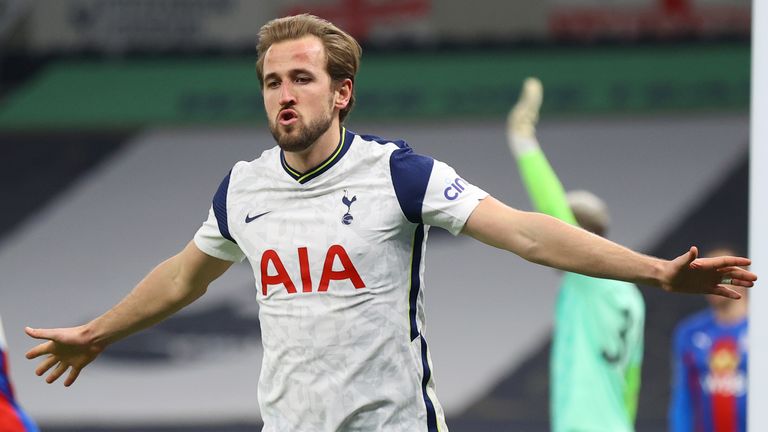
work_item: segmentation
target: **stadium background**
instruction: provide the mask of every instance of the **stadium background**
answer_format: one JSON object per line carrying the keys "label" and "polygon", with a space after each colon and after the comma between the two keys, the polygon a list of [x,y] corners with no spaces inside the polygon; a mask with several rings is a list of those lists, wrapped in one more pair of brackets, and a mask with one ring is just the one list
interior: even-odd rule
{"label": "stadium background", "polygon": [[[453,164],[468,179],[517,208],[530,208],[504,141],[504,119],[525,75],[541,76],[546,92],[539,137],[567,187],[591,189],[606,199],[615,219],[610,238],[653,255],[672,257],[693,243],[705,248],[730,240],[746,252],[750,65],[750,2],[721,0],[552,0],[535,2],[475,1],[400,0],[257,1],[235,0],[66,0],[10,1],[0,1],[0,190],[5,199],[0,218],[0,303],[11,352],[12,371],[20,400],[46,431],[254,431],[259,422],[255,391],[260,355],[257,309],[249,268],[236,266],[199,302],[158,327],[120,342],[89,368],[72,389],[44,385],[22,353],[34,343],[23,335],[23,326],[62,326],[83,323],[116,302],[153,265],[182,247],[205,216],[213,191],[234,161],[253,158],[273,142],[266,129],[254,67],[254,36],[263,22],[288,13],[310,11],[329,18],[359,38],[364,46],[363,66],[357,81],[358,103],[347,124],[351,130],[407,140],[417,150]],[[453,431],[547,430],[547,352],[557,273],[433,229],[427,260],[428,337],[432,351],[439,394]],[[704,305],[702,298],[664,295],[645,288],[648,318],[638,431],[662,431],[668,397],[670,332],[676,320]]]}

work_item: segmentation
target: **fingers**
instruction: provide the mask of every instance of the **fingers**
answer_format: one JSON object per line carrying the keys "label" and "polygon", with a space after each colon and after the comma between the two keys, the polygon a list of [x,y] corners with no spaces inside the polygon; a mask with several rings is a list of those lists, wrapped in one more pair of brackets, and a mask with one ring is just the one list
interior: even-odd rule
{"label": "fingers", "polygon": [[734,279],[740,279],[749,282],[755,282],[758,278],[756,274],[752,272],[741,268],[737,268],[730,272],[730,273]]}
{"label": "fingers", "polygon": [[751,264],[751,260],[747,258],[742,257],[728,256],[721,256],[722,257],[713,258],[722,262],[718,263],[722,266],[748,266]]}
{"label": "fingers", "polygon": [[743,287],[748,288],[754,287],[754,283],[752,281],[748,281],[737,279],[732,279],[731,284],[731,285]]}
{"label": "fingers", "polygon": [[47,358],[41,362],[35,370],[36,376],[42,376],[46,372],[52,367],[58,363],[59,361],[57,357],[52,355]]}
{"label": "fingers", "polygon": [[721,274],[723,278],[731,278],[731,285],[735,285],[745,287],[752,287],[757,279],[757,275],[749,271],[739,267],[727,267],[716,270]]}
{"label": "fingers", "polygon": [[691,263],[691,268],[702,268],[717,269],[725,267],[741,266],[744,267],[751,265],[751,260],[743,257],[725,256],[719,256],[721,257],[700,258]]}
{"label": "fingers", "polygon": [[81,342],[76,335],[77,328],[45,329],[35,329],[27,326],[24,331],[31,337],[38,339],[48,339],[29,350],[26,354],[26,359],[32,359],[47,355],[39,364],[35,370],[36,375],[41,376],[48,374],[44,380],[49,384],[56,381],[69,370],[69,373],[63,384],[68,387],[74,383],[81,371],[100,351],[98,347]]}
{"label": "fingers", "polygon": [[50,341],[48,342],[42,343],[36,346],[29,350],[26,354],[26,359],[33,359],[45,354],[51,354],[53,351],[54,343]]}
{"label": "fingers", "polygon": [[45,381],[50,384],[56,381],[61,375],[65,373],[69,366],[68,365],[61,362],[59,362],[55,369],[46,377]]}
{"label": "fingers", "polygon": [[36,339],[53,339],[55,335],[55,329],[36,329],[29,327],[25,327],[25,332],[30,336]]}
{"label": "fingers", "polygon": [[691,246],[688,251],[684,254],[683,255],[685,258],[688,264],[693,268],[695,268],[695,265],[697,261],[698,255],[698,251],[697,247],[693,246]]}
{"label": "fingers", "polygon": [[696,246],[692,246],[689,248],[688,255],[689,263],[691,263],[695,261],[698,257],[698,249]]}
{"label": "fingers", "polygon": [[70,371],[70,372],[67,378],[64,383],[64,387],[68,387],[73,384],[79,375],[81,370],[73,367]]}
{"label": "fingers", "polygon": [[29,327],[25,327],[25,333],[31,337],[37,339],[45,339],[49,342],[42,343],[29,350],[26,354],[26,359],[33,359],[40,356],[40,355],[52,353],[55,347],[55,342],[59,334],[59,329],[37,329]]}
{"label": "fingers", "polygon": [[47,372],[53,368],[51,372],[45,379],[46,382],[50,384],[57,380],[69,369],[71,369],[64,383],[64,386],[68,387],[73,384],[78,377],[82,368],[70,363],[69,361],[62,361],[60,357],[55,355],[50,355],[39,364],[35,370],[35,374],[38,376],[42,376]]}
{"label": "fingers", "polygon": [[685,263],[685,264],[694,267],[698,254],[698,249],[693,245],[689,250],[678,257],[674,261],[680,263],[682,259]]}
{"label": "fingers", "polygon": [[724,285],[718,285],[712,290],[711,294],[717,295],[731,299],[736,300],[741,299],[742,295]]}

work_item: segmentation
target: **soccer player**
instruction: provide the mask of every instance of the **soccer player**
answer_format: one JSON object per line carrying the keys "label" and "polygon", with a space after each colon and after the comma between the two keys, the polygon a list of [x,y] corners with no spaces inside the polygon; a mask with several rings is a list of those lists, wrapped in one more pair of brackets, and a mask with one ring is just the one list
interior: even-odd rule
{"label": "soccer player", "polygon": [[0,320],[0,431],[5,432],[37,432],[38,428],[28,415],[22,410],[15,398],[13,387],[11,383],[9,372],[8,359],[6,352],[6,341],[1,317]]}
{"label": "soccer player", "polygon": [[[550,398],[551,429],[555,432],[592,431],[633,432],[638,397],[643,349],[643,332],[645,316],[645,305],[639,289],[633,284],[615,280],[595,278],[567,271],[563,277],[557,300],[554,332],[550,362],[551,393]],[[566,194],[560,181],[541,148],[534,132],[542,100],[542,85],[537,78],[527,78],[519,99],[508,116],[507,133],[509,147],[517,162],[520,174],[535,209],[601,236],[605,236],[609,223],[609,216],[605,205],[599,198],[587,191],[573,191]]]}
{"label": "soccer player", "polygon": [[258,394],[265,431],[446,431],[445,417],[435,392],[431,358],[423,330],[425,325],[423,279],[425,246],[429,226],[436,225],[511,251],[531,261],[569,271],[654,284],[668,291],[713,293],[730,297],[739,296],[721,280],[751,287],[757,275],[736,266],[749,264],[749,259],[736,257],[698,259],[695,247],[671,261],[645,256],[547,216],[510,209],[458,175],[449,165],[415,153],[403,142],[354,133],[342,125],[354,102],[354,82],[362,49],[352,37],[326,21],[307,14],[272,20],[260,29],[256,70],[271,131],[278,145],[250,162],[237,162],[219,186],[206,221],[181,252],[156,267],[116,306],[83,326],[58,329],[27,329],[28,335],[45,341],[27,351],[28,358],[44,357],[35,371],[50,383],[68,372],[64,386],[73,384],[84,367],[113,342],[162,320],[202,296],[209,285],[235,262],[247,259],[254,271],[264,352]]}
{"label": "soccer player", "polygon": [[[748,351],[747,347],[748,305],[746,291],[736,287],[745,296],[740,300],[732,300],[716,296],[706,296],[710,307],[683,320],[675,329],[673,340],[673,382],[669,414],[669,431],[677,432],[746,432],[747,372]],[[707,255],[715,257],[734,253],[729,249],[715,249]]]}

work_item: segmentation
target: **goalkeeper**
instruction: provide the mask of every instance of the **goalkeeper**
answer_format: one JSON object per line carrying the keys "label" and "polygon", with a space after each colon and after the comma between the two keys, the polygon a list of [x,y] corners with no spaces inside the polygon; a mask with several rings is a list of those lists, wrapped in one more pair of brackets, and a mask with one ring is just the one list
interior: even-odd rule
{"label": "goalkeeper", "polygon": [[[591,431],[607,431],[618,432],[633,431],[639,390],[641,365],[643,352],[643,332],[645,308],[641,294],[635,285],[620,281],[594,278],[567,272],[563,276],[557,299],[554,333],[550,361],[550,406],[551,428],[554,432]],[[550,165],[535,136],[535,128],[542,99],[542,85],[538,79],[528,78],[525,82],[519,100],[508,115],[507,130],[508,144],[517,162],[519,171],[535,210],[555,217],[601,236],[605,235],[610,221],[603,201],[587,191],[575,191],[566,194],[556,174]]]}

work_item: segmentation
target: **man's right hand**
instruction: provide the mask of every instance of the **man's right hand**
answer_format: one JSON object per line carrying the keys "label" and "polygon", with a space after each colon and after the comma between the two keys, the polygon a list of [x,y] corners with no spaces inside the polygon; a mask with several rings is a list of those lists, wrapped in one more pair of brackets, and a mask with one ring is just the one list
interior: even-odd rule
{"label": "man's right hand", "polygon": [[26,354],[26,359],[33,359],[47,355],[36,369],[36,375],[41,376],[53,368],[52,372],[45,379],[49,384],[54,382],[69,370],[69,373],[64,383],[66,387],[74,383],[83,368],[90,363],[106,348],[93,343],[88,340],[86,326],[51,329],[35,329],[28,327],[24,331],[31,337],[45,341],[29,350]]}

